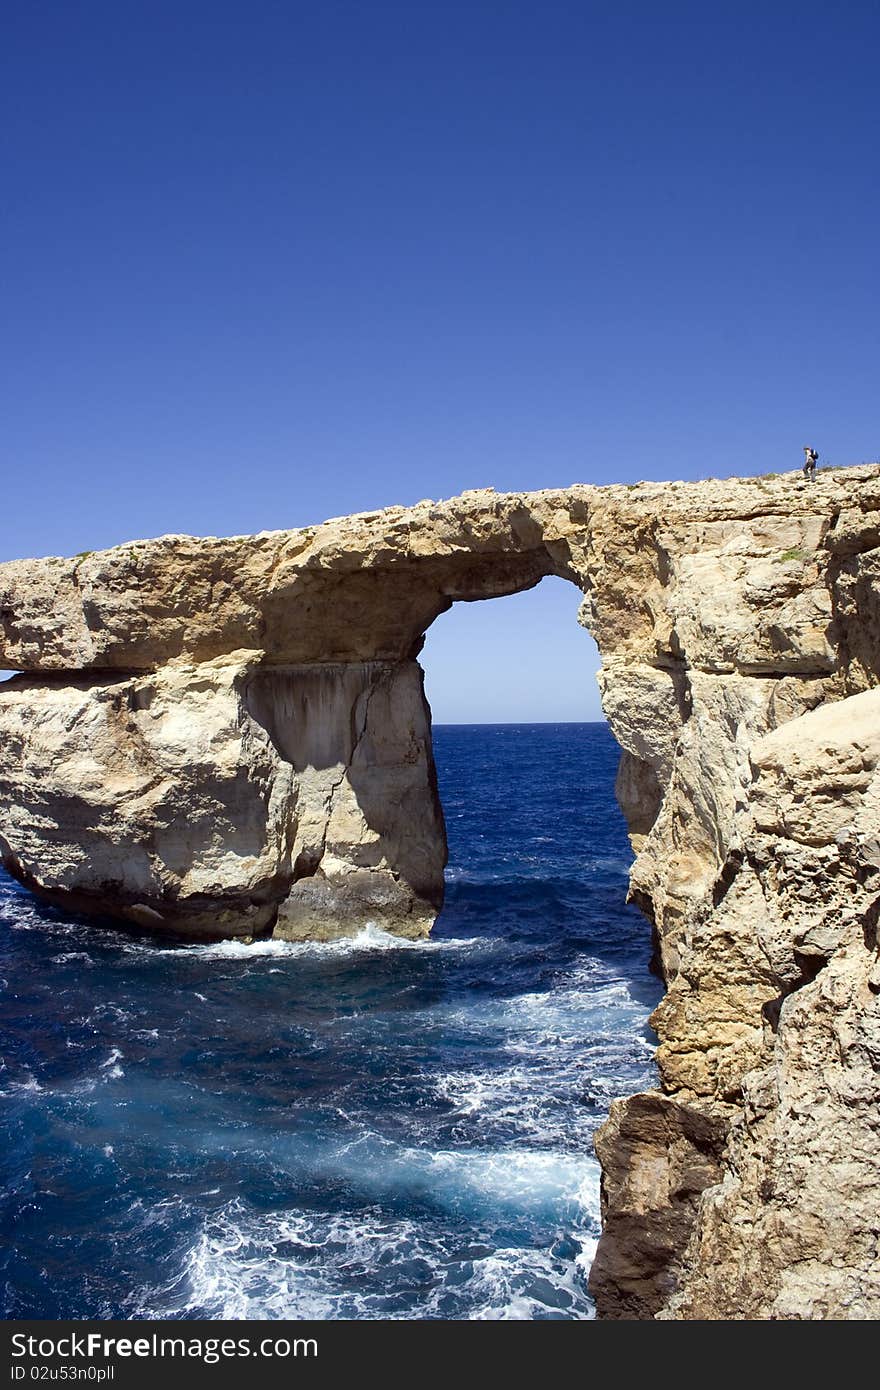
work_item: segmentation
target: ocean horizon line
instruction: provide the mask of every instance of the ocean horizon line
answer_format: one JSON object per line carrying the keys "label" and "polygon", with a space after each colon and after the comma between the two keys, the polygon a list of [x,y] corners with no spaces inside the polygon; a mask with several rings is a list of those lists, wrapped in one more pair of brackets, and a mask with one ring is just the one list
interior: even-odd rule
{"label": "ocean horizon line", "polygon": [[453,727],[521,727],[554,726],[576,727],[590,725],[607,725],[607,718],[590,720],[514,720],[492,721],[482,720],[464,721],[432,720],[432,728]]}

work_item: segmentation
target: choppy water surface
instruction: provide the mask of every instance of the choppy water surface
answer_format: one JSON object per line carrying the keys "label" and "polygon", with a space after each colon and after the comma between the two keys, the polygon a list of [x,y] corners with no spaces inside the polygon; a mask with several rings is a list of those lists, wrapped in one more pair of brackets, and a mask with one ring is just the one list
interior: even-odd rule
{"label": "choppy water surface", "polygon": [[0,1002],[2,1006],[2,1312],[5,1317],[583,1318],[592,1315],[585,1280],[598,1228],[598,1170],[590,1139],[612,1099],[651,1084],[651,1045],[646,1019],[661,990],[648,972],[647,924],[624,901],[630,849],[612,791],[618,751],[604,725],[440,726],[434,744],[450,842],[447,902],[430,943],[404,943],[371,929],[348,943],[176,946],[120,933],[40,905],[0,872]]}

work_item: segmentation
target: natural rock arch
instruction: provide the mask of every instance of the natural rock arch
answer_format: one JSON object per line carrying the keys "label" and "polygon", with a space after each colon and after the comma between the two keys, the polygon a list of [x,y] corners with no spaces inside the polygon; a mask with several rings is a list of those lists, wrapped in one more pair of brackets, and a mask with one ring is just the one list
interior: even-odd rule
{"label": "natural rock arch", "polygon": [[615,1104],[601,1140],[605,1229],[592,1279],[603,1316],[752,1317],[870,1317],[880,1312],[876,1267],[880,825],[880,471],[876,466],[826,473],[810,486],[789,477],[497,495],[490,491],[338,520],[313,528],[222,540],[167,537],[68,560],[17,561],[0,566],[0,665],[28,673],[0,687],[0,854],[14,875],[56,901],[190,934],[319,936],[373,920],[408,936],[426,933],[440,903],[444,845],[417,654],[423,631],[450,602],[515,592],[557,573],[585,593],[581,617],[600,647],[603,706],[623,752],[617,788],[636,852],[630,892],[651,918],[668,993],[655,1014],[661,1090]]}
{"label": "natural rock arch", "polygon": [[[552,572],[578,582],[566,545],[551,534],[586,514],[581,489],[529,499],[475,492],[447,503],[348,518],[316,528],[219,541],[170,536],[68,561],[17,562],[2,567],[0,610],[6,660],[31,672],[4,693],[14,790],[3,833],[5,862],[14,874],[58,901],[123,917],[142,925],[194,935],[318,937],[351,933],[370,921],[410,937],[427,933],[442,901],[445,839],[431,752],[430,720],[416,658],[430,623],[455,602],[520,592]],[[25,729],[35,723],[68,751],[59,768],[47,770],[39,753],[30,779]],[[56,825],[54,859],[43,831],[50,820]]]}

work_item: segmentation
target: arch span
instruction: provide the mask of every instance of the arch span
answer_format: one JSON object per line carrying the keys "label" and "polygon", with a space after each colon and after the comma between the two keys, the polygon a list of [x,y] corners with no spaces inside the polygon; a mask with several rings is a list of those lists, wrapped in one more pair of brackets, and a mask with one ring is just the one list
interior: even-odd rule
{"label": "arch span", "polygon": [[[346,518],[305,530],[219,540],[172,536],[66,560],[20,561],[0,567],[0,660],[26,672],[2,694],[8,747],[22,750],[6,767],[3,861],[22,881],[62,902],[185,934],[250,936],[272,932],[292,939],[351,933],[369,921],[408,936],[427,932],[442,900],[445,841],[431,753],[430,720],[416,658],[431,622],[454,603],[518,593],[554,573],[581,584],[572,546],[588,511],[588,487],[524,496],[476,492],[445,502]],[[36,725],[52,746],[67,742],[66,754],[47,769],[44,748],[27,733]]]}

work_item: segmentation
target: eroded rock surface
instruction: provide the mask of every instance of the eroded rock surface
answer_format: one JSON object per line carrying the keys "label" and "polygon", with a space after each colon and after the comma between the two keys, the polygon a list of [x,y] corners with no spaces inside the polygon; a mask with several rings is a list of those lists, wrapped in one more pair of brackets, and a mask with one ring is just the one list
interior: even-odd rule
{"label": "eroded rock surface", "polygon": [[4,808],[0,848],[11,871],[61,904],[123,917],[145,927],[207,937],[264,935],[319,939],[354,933],[372,920],[403,936],[427,934],[442,900],[445,835],[436,789],[421,671],[415,662],[329,664],[269,669],[257,654],[241,651],[194,666],[169,662],[154,673],[49,682],[20,676],[2,690],[0,794]]}
{"label": "eroded rock surface", "polygon": [[499,495],[486,491],[328,522],[319,527],[223,540],[164,537],[70,560],[14,561],[0,567],[0,665],[28,672],[0,688],[0,853],[13,874],[57,900],[187,934],[322,936],[354,931],[368,921],[410,936],[427,933],[441,900],[445,845],[417,654],[427,625],[453,601],[492,598],[561,574],[584,593],[580,617],[600,646],[603,707],[623,750],[617,788],[636,852],[630,892],[652,921],[667,994],[655,1013],[660,1089],[617,1102],[600,1140],[605,1230],[591,1280],[601,1317],[869,1318],[880,1314],[877,1195],[880,996],[877,931],[880,896],[880,600],[880,467],[822,472],[813,486],[794,476]]}

